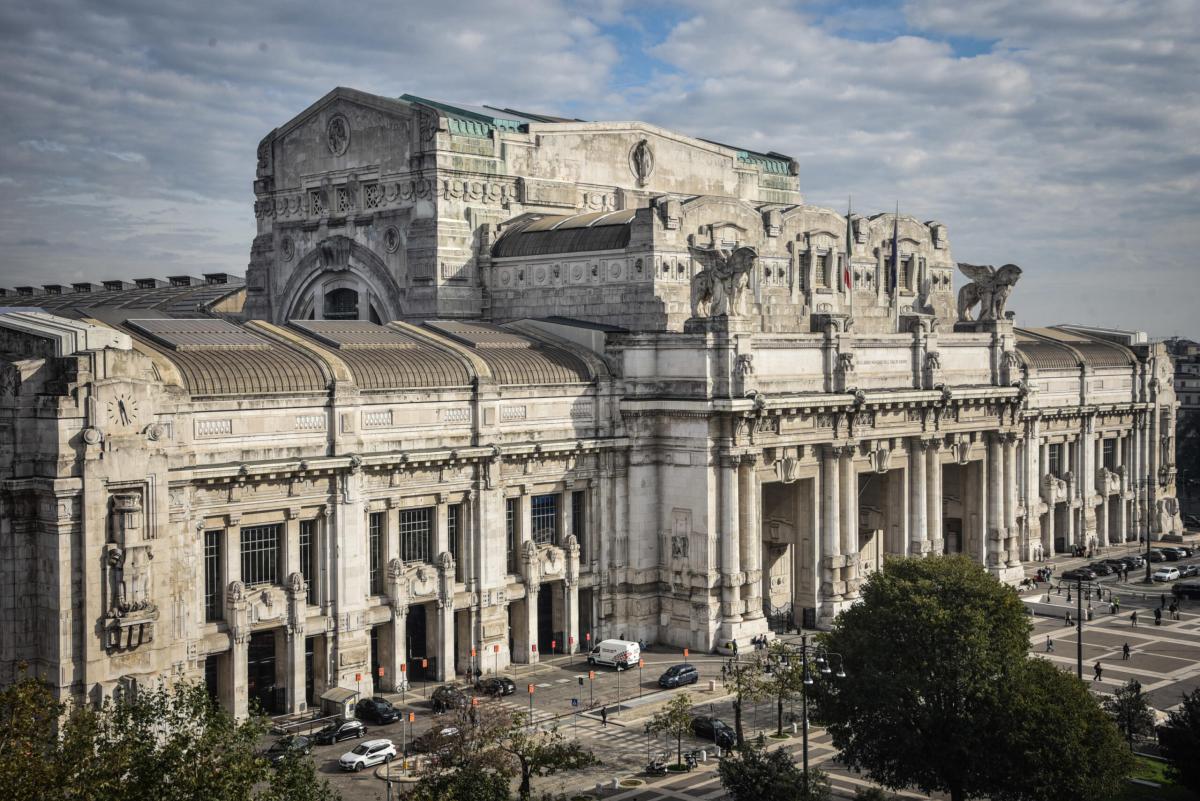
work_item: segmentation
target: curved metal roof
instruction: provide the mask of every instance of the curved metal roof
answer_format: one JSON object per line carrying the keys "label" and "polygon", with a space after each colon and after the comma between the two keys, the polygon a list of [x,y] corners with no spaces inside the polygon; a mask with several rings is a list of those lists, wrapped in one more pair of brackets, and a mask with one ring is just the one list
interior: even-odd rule
{"label": "curved metal roof", "polygon": [[400,331],[365,321],[292,321],[289,325],[300,333],[337,350],[337,355],[349,368],[358,387],[364,390],[380,390],[470,386],[473,376],[463,361],[448,351],[411,337]]}
{"label": "curved metal roof", "polygon": [[560,253],[620,250],[628,246],[632,223],[636,216],[636,208],[619,211],[598,212],[570,215],[543,215],[531,214],[513,221],[493,246],[492,255],[496,258],[522,257],[548,255]]}
{"label": "curved metal roof", "polygon": [[1056,328],[1033,328],[1017,330],[1017,347],[1033,367],[1043,369],[1074,369],[1086,364],[1091,367],[1127,367],[1135,364],[1136,358],[1130,350],[1118,344]]}
{"label": "curved metal roof", "polygon": [[565,349],[554,347],[533,338],[496,325],[474,322],[446,321],[431,321],[424,324],[425,328],[470,348],[486,363],[497,383],[509,385],[537,385],[575,383],[589,383],[595,376],[585,362]]}

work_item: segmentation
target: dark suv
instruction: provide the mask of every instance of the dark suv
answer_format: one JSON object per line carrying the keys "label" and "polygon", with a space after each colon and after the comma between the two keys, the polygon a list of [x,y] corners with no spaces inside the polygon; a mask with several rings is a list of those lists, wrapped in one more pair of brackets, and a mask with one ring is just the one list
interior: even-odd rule
{"label": "dark suv", "polygon": [[279,767],[290,753],[302,755],[311,754],[313,747],[313,740],[305,735],[287,735],[276,741],[263,754],[273,767]]}
{"label": "dark suv", "polygon": [[663,673],[658,680],[659,687],[667,688],[675,688],[698,682],[699,676],[697,668],[693,664],[684,663],[672,666]]}
{"label": "dark suv", "polygon": [[510,678],[503,676],[492,676],[483,678],[476,682],[475,689],[481,694],[493,697],[498,697],[515,694],[516,689],[515,682]]}
{"label": "dark suv", "polygon": [[355,712],[357,718],[371,721],[377,724],[384,725],[392,723],[400,719],[400,712],[394,708],[390,702],[382,698],[369,698],[360,700],[356,705]]}
{"label": "dark suv", "polygon": [[315,741],[322,745],[329,745],[345,739],[362,738],[367,732],[366,726],[360,721],[356,719],[346,719],[338,718],[317,732],[314,736]]}
{"label": "dark suv", "polygon": [[466,707],[469,703],[469,699],[461,689],[451,685],[445,685],[434,690],[431,697],[431,705],[435,713],[441,713],[453,709]]}
{"label": "dark suv", "polygon": [[692,719],[691,729],[698,738],[711,740],[718,746],[722,748],[732,748],[736,743],[736,731],[721,720],[711,717],[699,716]]}
{"label": "dark suv", "polygon": [[1200,599],[1200,581],[1189,580],[1177,581],[1172,587],[1172,593],[1177,597],[1181,598]]}

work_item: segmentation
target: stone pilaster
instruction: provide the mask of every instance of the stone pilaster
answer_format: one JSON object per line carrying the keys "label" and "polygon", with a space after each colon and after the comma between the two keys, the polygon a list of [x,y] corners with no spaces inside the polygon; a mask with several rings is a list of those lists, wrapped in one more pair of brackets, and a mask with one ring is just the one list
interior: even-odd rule
{"label": "stone pilaster", "polygon": [[910,542],[909,549],[910,555],[917,556],[927,555],[930,549],[929,516],[929,496],[928,457],[927,452],[929,443],[921,438],[915,437],[910,439],[908,444],[910,485]]}
{"label": "stone pilaster", "polygon": [[[303,712],[307,709],[306,695],[305,656],[305,645],[308,586],[302,574],[298,570],[289,574],[287,587],[288,619],[286,630],[286,711],[293,714]],[[294,519],[289,519],[289,533],[291,529]]]}
{"label": "stone pilaster", "polygon": [[719,537],[721,544],[721,576],[723,603],[723,618],[727,629],[722,636],[734,637],[733,624],[742,622],[742,610],[740,590],[741,563],[740,558],[740,520],[738,471],[741,459],[734,457],[724,457],[719,461],[721,514],[722,523]]}
{"label": "stone pilaster", "polygon": [[858,490],[858,475],[854,463],[855,445],[844,445],[839,451],[839,479],[841,495],[840,533],[841,549],[844,560],[845,597],[849,600],[858,598],[859,571]]}
{"label": "stone pilaster", "polygon": [[1007,531],[1004,525],[1004,468],[1003,447],[1000,435],[993,433],[987,438],[987,480],[985,505],[987,509],[987,567],[998,568],[1005,566],[1007,561],[1004,554]]}
{"label": "stone pilaster", "polygon": [[844,596],[845,585],[841,578],[844,562],[841,551],[840,518],[840,472],[838,447],[824,444],[821,448],[821,576],[822,580],[820,594],[823,601],[823,617],[827,623],[832,621]]}
{"label": "stone pilaster", "polygon": [[759,483],[755,469],[757,462],[757,455],[745,455],[738,468],[739,488],[739,498],[742,511],[739,524],[741,568],[745,575],[744,590],[744,620],[751,621],[763,618],[761,561],[762,557],[761,524],[759,517]]}
{"label": "stone pilaster", "polygon": [[941,555],[945,551],[943,511],[943,473],[941,461],[943,447],[941,439],[934,439],[927,444],[925,455],[927,462],[926,478],[928,482],[927,499],[927,527],[930,551],[934,555]]}

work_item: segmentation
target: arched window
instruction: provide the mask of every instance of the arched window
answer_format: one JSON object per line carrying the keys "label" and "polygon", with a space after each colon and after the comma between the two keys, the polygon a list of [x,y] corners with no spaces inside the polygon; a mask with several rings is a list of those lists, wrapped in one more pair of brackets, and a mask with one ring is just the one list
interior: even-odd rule
{"label": "arched window", "polygon": [[359,318],[358,310],[359,300],[358,292],[349,288],[339,288],[325,293],[324,300],[323,318],[329,320],[355,320]]}

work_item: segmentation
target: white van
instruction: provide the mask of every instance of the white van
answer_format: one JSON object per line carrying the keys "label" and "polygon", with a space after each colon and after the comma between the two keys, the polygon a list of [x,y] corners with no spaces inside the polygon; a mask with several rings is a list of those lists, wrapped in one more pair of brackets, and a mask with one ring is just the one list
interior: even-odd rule
{"label": "white van", "polygon": [[640,645],[636,642],[613,639],[602,641],[592,649],[588,656],[588,663],[594,665],[605,665],[622,668],[626,668],[636,666],[640,658]]}

